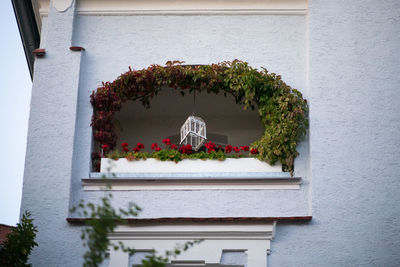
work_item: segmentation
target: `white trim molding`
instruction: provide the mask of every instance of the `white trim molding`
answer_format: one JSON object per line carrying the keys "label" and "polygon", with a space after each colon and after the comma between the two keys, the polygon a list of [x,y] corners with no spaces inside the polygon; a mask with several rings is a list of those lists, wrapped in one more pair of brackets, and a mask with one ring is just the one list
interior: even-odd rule
{"label": "white trim molding", "polygon": [[[231,223],[219,224],[180,224],[158,225],[124,225],[117,227],[114,233],[110,235],[110,240],[115,243],[121,241],[126,245],[133,247],[138,251],[150,251],[155,250],[162,255],[167,250],[171,250],[178,244],[182,244],[188,241],[199,240],[203,240],[200,244],[196,244],[173,260],[174,266],[185,266],[180,264],[191,262],[203,262],[203,266],[219,266],[223,251],[243,251],[247,256],[247,267],[267,267],[267,255],[270,249],[270,243],[274,236],[276,222],[273,221],[269,223],[251,224],[235,224]],[[120,251],[115,251],[111,249],[109,266],[128,266],[129,259],[129,255]]]}
{"label": "white trim molding", "polygon": [[[81,0],[77,2],[77,13],[81,15],[303,15],[307,14],[308,3],[307,0],[222,0],[217,1],[211,0],[154,0],[115,0],[111,1],[107,0]],[[40,16],[47,16],[49,8],[49,4],[50,0],[33,0],[38,3]]]}
{"label": "white trim molding", "polygon": [[182,190],[300,190],[301,178],[268,178],[245,178],[241,179],[233,178],[202,178],[194,177],[189,179],[187,178],[163,178],[157,177],[149,178],[149,176],[145,178],[136,177],[132,178],[120,178],[100,179],[94,178],[82,179],[82,183],[84,191],[102,191],[106,190],[121,191],[149,191]]}
{"label": "white trim molding", "polygon": [[64,12],[72,6],[73,0],[52,0],[53,5],[55,9],[59,12]]}

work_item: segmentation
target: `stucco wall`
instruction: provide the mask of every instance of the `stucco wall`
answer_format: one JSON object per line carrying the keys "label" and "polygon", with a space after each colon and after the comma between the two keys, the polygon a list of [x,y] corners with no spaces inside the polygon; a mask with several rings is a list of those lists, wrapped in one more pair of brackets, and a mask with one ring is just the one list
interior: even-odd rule
{"label": "stucco wall", "polygon": [[[82,165],[88,166],[91,135],[89,124],[92,108],[88,101],[90,92],[100,86],[102,81],[112,81],[131,66],[135,69],[144,68],[154,63],[163,64],[168,60],[183,60],[188,64],[208,64],[237,58],[247,61],[254,67],[267,67],[270,71],[279,73],[287,83],[307,93],[306,86],[306,18],[301,16],[140,16],[81,16],[76,17],[73,43],[86,48],[82,64],[82,81],[79,87],[82,93],[78,110],[79,118],[82,123],[77,129],[77,139],[80,144],[79,148],[82,152],[76,162],[77,174],[73,179],[87,178],[88,172]],[[237,191],[206,191],[120,192],[115,195],[115,204],[123,205],[129,201],[134,201],[144,209],[140,217],[201,217],[224,216],[228,217],[253,216],[293,216],[308,215],[308,184],[306,172],[308,155],[307,148],[307,140],[300,147],[301,156],[296,163],[296,176],[302,176],[304,180],[301,190]],[[86,198],[95,201],[102,194],[97,192],[82,193],[75,199]],[[137,124],[139,133],[143,124]],[[154,139],[155,135],[151,133],[147,136]],[[154,126],[147,124],[151,131]]]}
{"label": "stucco wall", "polygon": [[400,46],[400,1],[319,1],[309,0],[310,99],[311,105],[310,117],[311,121],[310,137],[312,184],[312,211],[313,219],[310,224],[294,225],[278,224],[275,239],[272,243],[269,266],[398,266],[400,259],[400,211],[399,207],[400,199],[399,163],[400,127],[400,98],[398,91],[400,80],[398,73],[400,61],[398,50]]}
{"label": "stucco wall", "polygon": [[65,220],[68,214],[71,186],[72,165],[73,165],[78,90],[81,54],[69,50],[73,29],[74,12],[72,8],[64,13],[50,12],[46,25],[42,29],[46,32],[46,57],[35,59],[34,73],[28,131],[27,146],[21,208],[21,216],[26,209],[30,211],[35,224],[38,228],[38,233],[36,239],[38,246],[33,249],[30,259],[33,266],[81,266],[83,252],[82,243],[80,239],[80,228],[71,226]]}
{"label": "stucco wall", "polygon": [[[162,64],[171,59],[185,60],[189,64],[204,64],[237,58],[247,61],[254,67],[264,66],[273,72],[281,74],[286,82],[304,93],[310,104],[310,139],[300,144],[300,157],[296,164],[296,175],[305,178],[301,190],[245,191],[234,192],[210,191],[177,192],[166,191],[149,194],[145,192],[121,192],[116,196],[115,205],[123,205],[128,201],[135,201],[144,208],[141,217],[202,216],[292,216],[313,214],[313,220],[309,223],[288,224],[278,223],[268,260],[270,266],[396,266],[400,259],[400,236],[399,181],[400,109],[397,88],[400,83],[398,74],[400,38],[400,5],[398,1],[319,1],[309,0],[309,16],[80,16],[74,19],[72,12],[60,13],[50,11],[46,28],[46,57],[35,62],[35,76],[33,86],[23,193],[22,210],[30,209],[39,228],[38,245],[30,258],[34,266],[77,266],[81,263],[80,228],[67,225],[68,208],[80,199],[95,200],[102,194],[82,192],[80,178],[88,178],[91,147],[91,130],[89,126],[92,110],[88,100],[91,92],[104,81],[112,81],[130,65],[137,69],[156,63]],[[81,54],[67,50],[71,44],[85,47],[86,51]]]}

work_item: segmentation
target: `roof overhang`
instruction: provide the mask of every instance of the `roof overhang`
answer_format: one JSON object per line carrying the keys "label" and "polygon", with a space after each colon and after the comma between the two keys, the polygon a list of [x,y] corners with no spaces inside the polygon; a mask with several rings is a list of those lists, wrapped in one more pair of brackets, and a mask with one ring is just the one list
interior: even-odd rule
{"label": "roof overhang", "polygon": [[40,43],[40,37],[37,19],[34,10],[32,1],[28,0],[11,0],[13,5],[14,11],[20,34],[24,49],[25,54],[31,77],[33,80],[33,69],[35,57],[32,51],[39,47]]}

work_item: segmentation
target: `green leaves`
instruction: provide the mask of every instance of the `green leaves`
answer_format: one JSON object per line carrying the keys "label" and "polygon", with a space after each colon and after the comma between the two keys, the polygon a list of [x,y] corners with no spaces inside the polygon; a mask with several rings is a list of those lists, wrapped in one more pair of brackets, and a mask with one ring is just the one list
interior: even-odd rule
{"label": "green leaves", "polygon": [[29,211],[25,211],[22,216],[21,221],[7,236],[7,240],[2,244],[0,246],[0,266],[32,266],[27,263],[29,256],[33,248],[38,245],[35,241],[37,231],[37,227],[33,223],[33,219],[30,218],[31,215]]}
{"label": "green leaves", "polygon": [[[209,93],[228,93],[234,96],[236,103],[241,104],[246,108],[258,109],[261,121],[265,129],[265,134],[251,147],[260,150],[259,159],[272,164],[278,161],[285,165],[289,171],[293,171],[293,163],[298,154],[296,147],[297,143],[307,134],[308,124],[308,105],[298,90],[293,89],[282,81],[281,76],[269,72],[264,67],[260,71],[249,66],[247,62],[236,60],[230,62],[226,61],[216,64],[192,66],[183,66],[181,61],[168,61],[165,67],[158,65],[154,65],[142,70],[130,70],[111,83],[105,83],[91,95],[91,102],[94,107],[92,122],[94,137],[98,144],[108,144],[111,149],[115,146],[116,139],[112,117],[115,113],[121,109],[121,103],[130,100],[138,100],[146,107],[150,107],[150,99],[164,86],[179,89],[182,95],[193,90],[205,90]],[[171,155],[155,155],[165,161]],[[178,162],[181,157],[174,155],[173,160]]]}
{"label": "green leaves", "polygon": [[234,155],[230,156],[228,156],[222,151],[213,151],[209,153],[203,151],[196,153],[190,154],[186,154],[182,153],[177,150],[173,149],[166,149],[157,152],[153,152],[149,157],[159,159],[157,160],[166,161],[173,161],[177,163],[182,160],[185,159],[203,159],[201,160],[211,159],[224,160],[228,157],[238,157]]}
{"label": "green leaves", "polygon": [[[78,213],[78,215],[88,218],[85,223],[86,227],[82,230],[81,237],[83,244],[87,249],[84,255],[84,267],[97,267],[107,258],[109,258],[109,249],[120,250],[126,253],[133,254],[136,252],[134,248],[126,246],[123,242],[114,243],[110,241],[109,236],[115,229],[119,225],[127,223],[125,218],[133,216],[135,218],[142,209],[132,202],[128,204],[128,209],[119,208],[117,211],[111,204],[112,198],[112,194],[108,193],[101,199],[100,204],[86,203],[81,200],[77,207],[74,207],[69,211]],[[164,255],[159,255],[154,250],[151,255],[146,257],[142,262],[142,266],[153,267],[165,267],[171,258],[174,258],[194,245],[199,243],[203,240],[193,240],[177,246],[171,250],[166,251]],[[6,266],[30,266],[28,265],[3,265]]]}
{"label": "green leaves", "polygon": [[128,209],[119,208],[118,211],[111,206],[112,194],[109,193],[101,198],[100,204],[86,203],[82,200],[77,207],[73,207],[70,211],[73,212],[77,211],[79,216],[90,218],[85,222],[86,226],[82,231],[81,237],[87,250],[84,255],[84,262],[83,266],[88,267],[96,267],[103,262],[104,259],[109,257],[108,249],[111,247],[115,250],[121,249],[123,251],[132,253],[133,249],[127,247],[122,243],[115,244],[109,240],[108,235],[113,232],[117,225],[126,223],[124,218],[130,216],[137,216],[141,209],[133,203],[128,203]]}

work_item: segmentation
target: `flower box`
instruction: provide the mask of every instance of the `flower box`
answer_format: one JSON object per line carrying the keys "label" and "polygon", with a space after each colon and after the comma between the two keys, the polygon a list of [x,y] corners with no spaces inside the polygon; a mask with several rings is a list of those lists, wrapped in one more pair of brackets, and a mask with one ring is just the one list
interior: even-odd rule
{"label": "flower box", "polygon": [[177,163],[170,161],[161,161],[157,159],[151,158],[144,160],[137,160],[129,161],[125,158],[121,158],[117,160],[106,158],[101,158],[101,167],[100,171],[103,173],[200,173],[205,172],[209,173],[214,172],[251,172],[255,173],[278,172],[282,172],[282,168],[280,164],[273,166],[254,158],[242,158],[238,159],[234,158],[228,158],[222,161],[216,160],[185,159]]}

